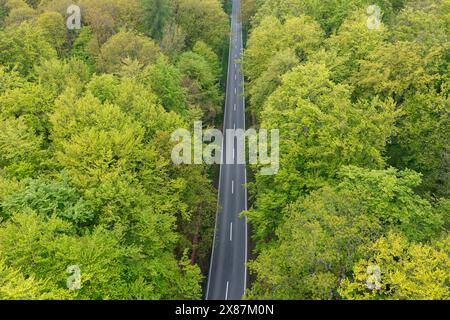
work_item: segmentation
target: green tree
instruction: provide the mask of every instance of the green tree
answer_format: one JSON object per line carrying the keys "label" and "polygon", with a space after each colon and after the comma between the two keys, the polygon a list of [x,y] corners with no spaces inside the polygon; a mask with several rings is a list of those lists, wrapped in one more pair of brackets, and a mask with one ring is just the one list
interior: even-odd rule
{"label": "green tree", "polygon": [[448,197],[450,188],[449,184],[450,172],[448,137],[446,133],[448,125],[449,98],[443,93],[438,93],[431,91],[427,93],[415,93],[414,95],[406,97],[400,108],[402,116],[399,121],[398,126],[398,134],[389,148],[391,157],[390,162],[398,168],[409,168],[417,171],[423,173],[423,182],[420,186],[420,190],[425,193],[430,193],[434,196],[439,197],[443,196]]}
{"label": "green tree", "polygon": [[152,91],[157,95],[165,109],[168,111],[174,111],[180,114],[186,111],[187,105],[187,95],[185,90],[182,86],[182,75],[178,68],[170,64],[166,58],[162,57],[161,56],[155,64],[151,65],[144,70],[143,75],[146,82],[150,86]]}
{"label": "green tree", "polygon": [[408,2],[405,8],[399,12],[392,29],[392,36],[395,41],[406,41],[415,42],[421,45],[424,50],[429,50],[434,47],[444,45],[449,40],[448,29],[449,31],[448,21],[448,17],[446,17],[446,13],[449,3],[448,1],[426,1],[422,2],[413,0]]}
{"label": "green tree", "polygon": [[81,230],[82,227],[91,227],[94,225],[95,213],[92,209],[89,203],[84,200],[80,195],[77,190],[70,186],[66,177],[61,181],[51,181],[41,178],[40,179],[32,180],[28,182],[26,187],[21,191],[11,195],[3,201],[2,206],[4,212],[4,216],[10,215],[16,212],[25,212],[28,208],[40,215],[48,217],[55,215],[64,220],[71,222]]}
{"label": "green tree", "polygon": [[106,74],[100,75],[94,75],[91,80],[86,86],[87,90],[95,97],[100,100],[101,103],[109,102],[112,103],[118,94],[118,89],[119,81],[114,75]]}
{"label": "green tree", "polygon": [[197,41],[194,46],[192,50],[194,53],[198,54],[204,58],[205,58],[211,67],[216,78],[220,78],[222,72],[219,59],[217,55],[213,50],[212,48],[202,41]]}
{"label": "green tree", "polygon": [[156,40],[160,41],[163,36],[163,32],[168,21],[171,17],[172,13],[171,11],[170,0],[141,0],[141,4],[143,8],[142,20],[140,28],[143,33],[146,34]]}
{"label": "green tree", "polygon": [[217,207],[216,192],[207,176],[207,166],[185,166],[179,169],[180,175],[186,180],[186,187],[182,192],[182,197],[189,205],[188,217],[180,217],[179,224],[179,229],[182,236],[181,240],[184,242],[186,247],[190,249],[190,260],[191,264],[199,264],[204,274],[208,273],[210,253],[214,235],[215,220]]}
{"label": "green tree", "polygon": [[[394,124],[396,116],[394,103],[388,101],[384,102],[376,99],[351,103],[351,87],[330,81],[330,72],[323,64],[308,63],[294,68],[283,76],[281,84],[268,99],[261,114],[261,128],[278,129],[280,133],[280,170],[276,175],[270,176],[257,175],[255,188],[259,191],[255,204],[256,211],[249,213],[250,220],[257,225],[255,236],[261,240],[272,237],[281,218],[281,211],[283,207],[300,196],[334,181],[336,173],[342,165],[352,164],[372,168],[381,168],[385,162],[383,155],[386,145],[395,129]],[[265,225],[260,225],[259,220]]]}
{"label": "green tree", "polygon": [[251,25],[251,21],[255,13],[258,6],[258,1],[256,0],[243,0],[242,2],[241,0],[241,5],[240,20],[242,21],[243,25],[243,29],[244,33],[249,31],[248,30],[250,29]]}
{"label": "green tree", "polygon": [[15,1],[8,0],[6,3],[6,7],[8,14],[5,19],[5,25],[10,28],[14,28],[18,26],[23,22],[32,22],[36,18],[38,14],[36,10],[28,5],[25,1],[21,0],[13,0]]}
{"label": "green tree", "polygon": [[47,138],[49,127],[48,118],[54,99],[54,94],[41,85],[36,83],[28,82],[22,86],[5,91],[0,97],[1,113],[1,118],[16,118],[20,119],[32,130],[38,135],[42,135],[45,138]]}
{"label": "green tree", "polygon": [[67,41],[67,29],[65,24],[64,17],[60,14],[56,12],[47,12],[42,14],[38,17],[36,22],[37,26],[43,30],[43,35],[47,41],[55,48],[60,55],[62,55],[64,47]]}
{"label": "green tree", "polygon": [[[124,274],[126,265],[120,261],[127,256],[132,256],[136,253],[136,249],[121,246],[122,237],[119,230],[109,231],[99,227],[92,234],[79,237],[73,235],[70,224],[55,217],[44,219],[31,212],[13,215],[12,220],[2,224],[0,231],[0,238],[1,256],[7,266],[14,269],[20,268],[24,274],[46,283],[43,289],[54,294],[62,291],[70,294],[73,298],[104,299],[123,296],[127,289]],[[72,265],[77,265],[81,270],[81,289],[70,292],[66,286],[66,280],[69,276],[65,270]]]}
{"label": "green tree", "polygon": [[26,80],[23,78],[21,76],[16,70],[8,70],[10,69],[5,67],[1,66],[0,67],[0,94],[2,94],[6,91],[12,89],[23,86],[25,84]]}
{"label": "green tree", "polygon": [[250,102],[250,106],[252,111],[253,123],[256,123],[256,118],[260,116],[261,111],[267,98],[274,92],[281,83],[282,76],[294,67],[299,64],[299,60],[292,49],[287,49],[278,52],[271,60],[266,70],[256,79],[252,83],[249,90]]}
{"label": "green tree", "polygon": [[113,36],[101,47],[101,51],[99,59],[99,68],[103,71],[109,73],[119,72],[125,58],[129,58],[137,60],[144,65],[156,62],[161,53],[159,47],[151,40],[143,36],[131,31],[117,33]]}
{"label": "green tree", "polygon": [[[339,284],[351,274],[355,263],[367,255],[367,247],[390,230],[406,233],[411,240],[418,241],[439,237],[444,219],[427,201],[414,194],[412,190],[420,181],[420,176],[416,173],[407,171],[401,172],[394,169],[382,170],[370,170],[354,167],[344,167],[340,173],[340,182],[334,187],[327,186],[287,206],[283,210],[285,217],[276,232],[278,239],[262,249],[257,259],[250,263],[250,269],[257,277],[251,290],[246,295],[251,299],[331,299],[340,297]],[[432,271],[434,267],[432,263],[426,266],[425,275]],[[435,282],[444,283],[446,278],[441,277]],[[421,263],[420,259],[411,263]],[[442,274],[439,270],[436,275]]]}
{"label": "green tree", "polygon": [[40,61],[56,58],[56,52],[46,40],[41,30],[27,23],[24,23],[14,29],[0,30],[0,64],[10,68],[14,68],[25,76],[29,74],[34,64]]}
{"label": "green tree", "polygon": [[76,37],[72,46],[71,55],[76,58],[84,62],[88,65],[90,70],[93,71],[95,64],[94,58],[89,50],[89,46],[92,41],[92,32],[90,27],[83,26]]}
{"label": "green tree", "polygon": [[172,22],[173,23],[167,24],[163,32],[163,37],[161,40],[161,48],[165,55],[171,57],[175,57],[182,52],[186,45],[186,34],[181,27],[176,24]]}
{"label": "green tree", "polygon": [[[246,296],[251,299],[423,299],[448,297],[448,253],[439,250],[449,241],[431,242],[448,233],[448,161],[447,142],[449,75],[448,15],[449,1],[327,0],[284,1],[274,0],[246,0],[243,5],[242,20],[249,33],[244,59],[247,93],[254,124],[265,129],[280,129],[280,169],[275,176],[263,176],[258,173],[259,166],[253,166],[249,187],[252,208],[246,213],[252,225],[257,257],[248,265],[256,278]],[[400,243],[406,258],[384,261],[389,283],[381,290],[369,290],[365,285],[367,267],[376,255],[373,243],[379,241],[378,252],[389,258],[394,250],[386,246],[385,237]],[[370,15],[369,6],[375,4],[380,8],[379,28],[370,28],[367,24]],[[428,254],[431,261],[423,261]],[[397,167],[386,169],[386,164]]]}
{"label": "green tree", "polygon": [[66,290],[49,286],[46,281],[37,279],[33,276],[26,277],[19,269],[14,269],[5,265],[4,261],[0,261],[0,299],[5,300],[42,300],[55,299],[59,300],[66,299],[70,299],[70,293]]}
{"label": "green tree", "polygon": [[5,118],[0,120],[0,148],[2,151],[0,155],[0,167],[2,172],[6,173],[6,175],[20,179],[37,175],[42,169],[42,162],[44,158],[44,153],[41,148],[43,144],[42,138],[35,135],[34,131],[27,126],[22,119]]}
{"label": "green tree", "polygon": [[173,0],[175,23],[181,27],[186,34],[186,42],[189,47],[192,47],[197,41],[202,40],[217,51],[224,43],[228,29],[228,20],[219,0]]}
{"label": "green tree", "polygon": [[[135,30],[139,23],[141,12],[140,0],[80,0],[79,4],[83,13],[83,20],[91,29],[98,46],[102,46],[108,39],[121,29],[128,30]],[[55,5],[59,5],[57,0]]]}
{"label": "green tree", "polygon": [[177,66],[183,76],[183,85],[186,89],[188,93],[188,100],[191,105],[200,107],[206,120],[214,120],[220,109],[220,105],[221,97],[218,86],[218,79],[213,66],[202,56],[191,51],[182,54],[177,62]]}
{"label": "green tree", "polygon": [[276,18],[277,20],[284,21],[287,17],[298,16],[303,13],[303,7],[301,1],[291,0],[284,1],[278,0],[266,0],[262,1],[257,1],[256,10],[255,14],[252,19],[253,26],[261,26],[262,20],[269,16]]}
{"label": "green tree", "polygon": [[[353,276],[342,281],[339,290],[340,295],[345,299],[363,299],[430,300],[448,300],[450,296],[448,284],[450,277],[449,271],[450,267],[449,235],[441,241],[425,244],[410,243],[401,234],[389,233],[368,247],[364,258],[359,261],[353,268]],[[380,289],[368,289],[367,282],[369,276],[367,270],[370,265],[377,265],[380,271]]]}
{"label": "green tree", "polygon": [[308,16],[301,16],[287,19],[283,24],[277,19],[271,16],[266,17],[256,29],[253,29],[248,41],[248,47],[245,52],[244,63],[244,67],[246,71],[246,75],[250,80],[250,89],[253,83],[267,68],[278,51],[289,49],[293,50],[300,61],[305,61],[311,53],[315,51],[321,43],[323,38],[323,32],[318,24]]}
{"label": "green tree", "polygon": [[289,17],[295,17],[304,14],[314,18],[319,21],[322,27],[328,34],[337,29],[350,11],[363,1],[359,0],[342,1],[336,0],[324,0],[320,1],[316,0],[308,0],[302,1],[290,0],[286,1],[276,0],[265,0],[261,2],[252,22],[254,26],[259,25],[264,18],[268,16],[273,16],[282,21]]}
{"label": "green tree", "polygon": [[246,71],[246,76],[252,81],[259,77],[264,71],[266,65],[273,55],[273,53],[278,51],[280,46],[280,41],[282,30],[282,25],[276,18],[269,16],[264,18],[258,26],[258,27],[253,30],[249,38],[247,48],[245,51],[244,62],[244,67]]}
{"label": "green tree", "polygon": [[418,45],[410,42],[398,42],[387,44],[370,53],[366,59],[360,62],[360,67],[355,77],[354,81],[359,86],[362,93],[366,95],[377,94],[387,97],[392,97],[397,103],[401,102],[406,94],[413,93],[417,91],[425,90],[435,82],[440,77],[436,74],[431,74],[426,70],[424,60],[420,53]]}
{"label": "green tree", "polygon": [[8,14],[8,10],[6,4],[6,0],[0,0],[0,27],[2,27],[4,23],[5,18]]}
{"label": "green tree", "polygon": [[318,51],[312,60],[318,60],[326,64],[332,73],[331,78],[337,82],[351,82],[350,79],[359,69],[361,60],[365,59],[369,54],[383,46],[385,40],[388,36],[387,30],[382,23],[379,28],[371,29],[367,28],[367,16],[365,11],[359,10],[350,14],[348,18],[344,20],[336,34],[329,37],[325,42],[325,50]]}
{"label": "green tree", "polygon": [[62,60],[54,59],[46,60],[35,66],[33,72],[33,78],[52,95],[58,95],[68,88],[81,92],[86,84],[91,78],[89,66],[84,62],[76,58],[71,58],[63,62]]}

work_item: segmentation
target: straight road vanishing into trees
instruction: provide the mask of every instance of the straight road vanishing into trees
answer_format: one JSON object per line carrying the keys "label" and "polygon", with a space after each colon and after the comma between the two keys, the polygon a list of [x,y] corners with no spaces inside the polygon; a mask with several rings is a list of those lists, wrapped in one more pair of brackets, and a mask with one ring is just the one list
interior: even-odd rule
{"label": "straight road vanishing into trees", "polygon": [[[247,209],[246,170],[245,164],[236,164],[236,141],[233,141],[233,164],[226,164],[222,161],[220,172],[218,201],[219,205],[216,221],[216,225],[210,265],[206,296],[206,300],[236,300],[241,299],[245,291],[247,274],[246,266],[247,258],[247,219],[240,217],[241,212]],[[240,0],[233,0],[231,22],[231,32],[224,118],[224,132],[228,129],[245,129],[245,101],[243,95],[244,90],[243,85],[244,81],[241,67],[238,62],[241,56],[243,46],[242,41],[242,25],[238,20],[238,14],[240,10]],[[226,148],[223,147],[222,158],[226,159]],[[224,135],[222,146],[226,145],[226,136]]]}

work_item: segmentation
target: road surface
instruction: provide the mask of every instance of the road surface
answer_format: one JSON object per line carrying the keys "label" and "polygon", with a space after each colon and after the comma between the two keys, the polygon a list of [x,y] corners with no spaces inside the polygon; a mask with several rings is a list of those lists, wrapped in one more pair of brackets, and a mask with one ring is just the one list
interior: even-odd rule
{"label": "road surface", "polygon": [[[215,234],[211,257],[206,296],[206,300],[241,300],[246,288],[247,274],[246,266],[247,258],[247,223],[246,218],[241,218],[240,213],[247,209],[246,169],[244,164],[236,164],[236,141],[233,141],[233,154],[234,164],[222,164],[220,170],[218,202],[219,206],[217,213]],[[240,8],[240,0],[233,0],[231,24],[230,44],[225,107],[224,114],[224,129],[245,129],[245,103],[243,95],[243,76],[239,62],[242,50],[242,25],[238,21],[238,15]],[[224,130],[223,150],[222,155],[224,160],[227,156],[225,146],[227,142]]]}

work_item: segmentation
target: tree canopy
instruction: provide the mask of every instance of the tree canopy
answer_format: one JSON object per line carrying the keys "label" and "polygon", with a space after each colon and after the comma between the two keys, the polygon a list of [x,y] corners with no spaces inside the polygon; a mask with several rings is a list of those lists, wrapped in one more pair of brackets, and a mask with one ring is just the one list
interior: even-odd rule
{"label": "tree canopy", "polygon": [[[255,257],[249,264],[250,272],[255,279],[246,294],[249,299],[448,299],[449,254],[448,233],[450,211],[448,205],[449,180],[448,141],[448,73],[449,54],[448,1],[350,1],[244,0],[242,19],[249,36],[243,62],[246,79],[246,95],[253,128],[280,129],[280,170],[276,176],[262,176],[253,166],[249,186],[250,209],[245,213],[252,225]],[[380,273],[379,283],[373,283],[376,271]]]}
{"label": "tree canopy", "polygon": [[[218,165],[176,165],[171,161],[172,133],[202,119],[205,128],[221,125],[228,51],[230,0],[0,0],[0,299],[201,299],[209,264],[215,226]],[[450,74],[450,0],[243,0],[239,19],[243,22],[245,50],[239,64],[245,77],[247,128],[280,130],[280,168],[275,176],[260,175],[257,164],[248,167],[249,210],[243,213],[251,224],[248,299],[450,299],[450,251],[449,148],[448,129]],[[81,28],[72,30],[66,26],[67,8],[74,3],[81,7]]]}
{"label": "tree canopy", "polygon": [[[188,127],[192,120],[215,119],[222,101],[219,85],[222,69],[220,58],[225,46],[227,18],[218,0],[210,0],[199,6],[188,1],[82,0],[77,2],[83,13],[81,30],[68,30],[65,21],[70,0],[23,1],[19,0],[1,0],[0,8],[0,299],[201,299],[202,286],[208,265],[216,206],[215,191],[212,180],[216,168],[204,165],[182,167],[172,164],[170,135],[175,129]],[[187,31],[185,45],[171,48],[166,45],[177,25]],[[184,5],[181,17],[174,9]]]}

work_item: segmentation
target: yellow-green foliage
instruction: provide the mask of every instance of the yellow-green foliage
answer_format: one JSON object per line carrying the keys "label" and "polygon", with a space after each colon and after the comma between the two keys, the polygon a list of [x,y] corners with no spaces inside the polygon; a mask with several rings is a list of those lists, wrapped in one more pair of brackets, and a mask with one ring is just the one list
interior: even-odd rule
{"label": "yellow-green foliage", "polygon": [[[262,176],[255,171],[255,180],[250,185],[250,197],[255,200],[247,215],[253,227],[258,256],[249,265],[256,278],[246,296],[253,299],[448,299],[449,268],[448,263],[448,240],[439,242],[448,232],[450,211],[448,207],[450,163],[448,159],[449,65],[449,0],[376,1],[381,13],[375,27],[368,19],[373,1],[357,0],[348,1],[330,0],[317,1],[245,0],[243,21],[249,30],[247,46],[244,56],[244,69],[247,79],[247,108],[251,113],[251,123],[257,127],[280,130],[280,170],[276,176]],[[382,272],[383,290],[371,291],[365,284],[367,265],[378,263]],[[399,255],[399,261],[389,259],[389,255]]]}
{"label": "yellow-green foliage", "polygon": [[[183,17],[175,17],[171,0],[167,18],[190,29],[189,47],[178,46],[196,58],[184,69],[176,64],[183,52],[176,50],[165,56],[160,49],[159,40],[148,37],[152,32],[140,33],[144,17],[148,16],[143,2],[136,0],[83,0],[76,2],[82,9],[82,30],[67,30],[65,20],[67,7],[74,2],[63,0],[24,1],[20,0],[0,1],[0,299],[200,299],[203,276],[209,257],[216,206],[215,192],[209,177],[212,168],[205,166],[175,167],[171,161],[171,133],[176,129],[189,126],[192,119],[214,117],[220,104],[219,79],[221,74],[219,57],[226,37],[227,18],[218,0],[209,0],[202,6],[184,1],[186,8]],[[190,87],[185,80],[190,77],[201,82],[196,93],[207,97],[203,114],[189,94]],[[80,289],[69,289],[67,282],[71,275],[68,270],[75,266],[82,272]],[[171,39],[170,29],[159,30],[161,38]],[[201,69],[201,77],[195,79],[189,71]]]}
{"label": "yellow-green foliage", "polygon": [[[353,268],[353,278],[341,281],[339,292],[344,299],[408,299],[415,300],[419,299],[448,300],[450,296],[450,289],[448,284],[450,280],[450,239],[448,235],[445,239],[427,244],[410,243],[400,234],[390,233],[375,242],[373,245],[369,246],[366,254],[367,258],[359,261]],[[367,269],[370,264],[379,266],[381,273],[380,289],[368,289],[367,284],[368,276]]]}

